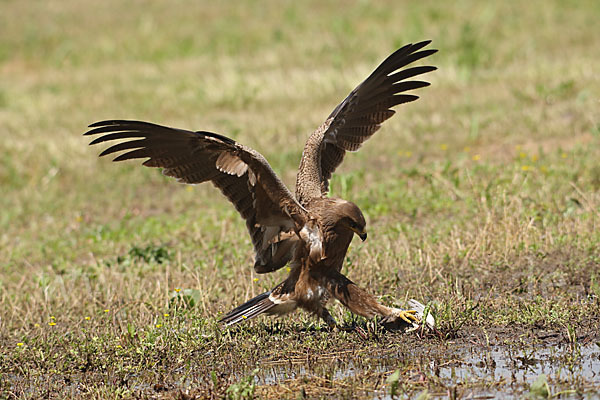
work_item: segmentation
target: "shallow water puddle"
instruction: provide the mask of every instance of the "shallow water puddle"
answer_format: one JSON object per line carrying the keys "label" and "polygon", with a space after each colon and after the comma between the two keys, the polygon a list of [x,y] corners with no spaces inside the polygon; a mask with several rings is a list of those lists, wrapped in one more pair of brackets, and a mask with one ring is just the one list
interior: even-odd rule
{"label": "shallow water puddle", "polygon": [[[507,395],[512,392],[514,394],[526,391],[535,380],[542,374],[546,376],[549,384],[550,392],[555,395],[560,392],[567,394],[574,394],[575,388],[600,387],[600,347],[595,344],[584,346],[575,346],[528,348],[520,349],[513,347],[494,346],[489,349],[472,349],[461,358],[445,362],[432,361],[430,367],[433,373],[440,377],[443,382],[450,386],[460,384],[464,386],[482,386],[491,385],[484,392],[497,397],[503,393]],[[475,390],[473,392],[481,395],[485,393]]]}
{"label": "shallow water puddle", "polygon": [[579,398],[600,398],[596,391],[600,386],[600,347],[597,343],[583,346],[576,345],[539,347],[525,346],[506,346],[439,348],[422,349],[413,354],[371,359],[365,363],[360,358],[341,363],[339,358],[316,360],[307,363],[297,360],[271,364],[255,381],[260,385],[272,385],[304,379],[308,383],[310,379],[327,380],[330,384],[362,375],[373,380],[373,398],[391,398],[386,387],[382,384],[390,373],[398,369],[404,371],[399,380],[420,390],[427,388],[433,397],[444,397],[456,395],[462,398],[495,398],[512,397],[526,393],[540,375],[545,375],[551,395],[575,396]]}
{"label": "shallow water puddle", "polygon": [[600,382],[600,348],[596,344],[574,348],[566,347],[559,348],[555,347],[524,350],[498,347],[476,353],[475,351],[459,360],[445,364],[436,365],[432,361],[432,369],[438,368],[440,377],[451,380],[459,380],[474,378],[490,378],[494,380],[504,380],[508,382],[531,383],[539,374],[544,374],[557,381],[561,381],[571,379],[576,376]]}

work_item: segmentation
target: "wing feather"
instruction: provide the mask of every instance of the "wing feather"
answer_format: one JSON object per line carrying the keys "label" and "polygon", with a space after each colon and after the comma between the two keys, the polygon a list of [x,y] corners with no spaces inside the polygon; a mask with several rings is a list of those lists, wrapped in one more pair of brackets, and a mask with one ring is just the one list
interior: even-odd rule
{"label": "wing feather", "polygon": [[438,50],[430,49],[421,50],[431,42],[424,41],[413,44],[409,44],[397,50],[385,60],[333,110],[327,119],[309,138],[305,146],[296,183],[296,196],[301,204],[306,204],[310,199],[326,195],[329,189],[329,180],[333,173],[343,160],[346,151],[357,151],[367,139],[371,137],[380,127],[383,122],[393,116],[395,112],[392,107],[417,100],[418,96],[404,93],[429,86],[428,82],[417,80],[405,80],[436,70],[434,66],[419,66],[401,69],[408,65],[433,54]]}
{"label": "wing feather", "polygon": [[126,140],[109,147],[100,153],[100,156],[123,152],[112,161],[146,158],[143,166],[163,168],[163,174],[176,178],[180,182],[194,184],[211,181],[230,201],[245,220],[256,254],[255,268],[260,272],[269,272],[284,266],[292,257],[298,238],[293,233],[300,230],[308,218],[305,210],[276,175],[262,155],[255,151],[219,134],[201,131],[195,132],[167,127],[141,121],[111,120],[94,123],[84,135],[100,135],[89,144],[96,144],[119,140]]}

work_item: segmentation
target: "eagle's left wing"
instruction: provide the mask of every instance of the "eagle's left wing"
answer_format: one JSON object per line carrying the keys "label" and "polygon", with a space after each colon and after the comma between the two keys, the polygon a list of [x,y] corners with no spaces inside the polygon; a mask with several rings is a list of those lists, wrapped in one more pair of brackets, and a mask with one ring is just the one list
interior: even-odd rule
{"label": "eagle's left wing", "polygon": [[391,107],[419,99],[416,95],[402,93],[411,90],[429,86],[428,82],[408,79],[435,70],[434,66],[420,66],[403,69],[402,68],[437,51],[432,49],[420,50],[431,42],[425,41],[407,45],[397,50],[379,65],[372,74],[349,94],[333,111],[326,120],[309,138],[305,146],[296,182],[296,197],[301,204],[306,204],[308,200],[327,194],[329,189],[329,180],[335,170],[342,162],[346,151],[356,151],[380,128],[381,124],[396,112]]}

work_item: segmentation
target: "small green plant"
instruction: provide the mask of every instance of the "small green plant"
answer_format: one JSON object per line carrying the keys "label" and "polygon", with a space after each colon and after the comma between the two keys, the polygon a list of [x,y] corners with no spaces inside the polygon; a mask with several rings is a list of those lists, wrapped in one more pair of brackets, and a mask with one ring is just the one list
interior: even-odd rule
{"label": "small green plant", "polygon": [[[171,259],[171,257],[168,248],[164,245],[154,246],[156,245],[149,245],[145,247],[134,246],[129,250],[128,255],[129,259],[134,260],[141,260],[147,263],[151,262],[155,262],[160,264]],[[121,257],[116,261],[120,264],[128,259]]]}
{"label": "small green plant", "polygon": [[170,293],[169,300],[169,307],[179,309],[187,309],[195,307],[196,305],[200,303],[202,297],[200,291],[196,289],[182,289],[176,288]]}
{"label": "small green plant", "polygon": [[526,395],[526,398],[531,399],[546,399],[551,397],[551,395],[546,375],[542,374],[530,385],[529,391]]}
{"label": "small green plant", "polygon": [[243,378],[240,382],[233,384],[228,387],[226,391],[227,399],[232,400],[240,400],[253,399],[256,386],[255,379],[256,374],[260,371],[256,367],[251,374]]}
{"label": "small green plant", "polygon": [[389,386],[390,394],[392,398],[396,397],[399,393],[398,392],[399,384],[400,386],[401,371],[398,369],[393,372],[386,380]]}

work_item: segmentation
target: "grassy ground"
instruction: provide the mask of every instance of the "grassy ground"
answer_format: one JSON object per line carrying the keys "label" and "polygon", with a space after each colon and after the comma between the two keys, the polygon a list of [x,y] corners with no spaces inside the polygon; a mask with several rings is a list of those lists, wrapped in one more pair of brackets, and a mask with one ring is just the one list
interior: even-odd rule
{"label": "grassy ground", "polygon": [[[597,45],[598,1],[496,2],[354,2],[346,5],[318,2],[77,2],[27,2],[8,0],[0,3],[0,375],[0,398],[76,397],[87,398],[299,397],[466,396],[471,393],[535,393],[537,373],[546,372],[551,394],[586,396],[600,388],[600,381],[584,371],[600,369],[586,354],[597,357],[600,307],[600,102],[600,51]],[[114,118],[130,118],[222,133],[261,151],[292,188],[304,139],[383,58],[404,43],[430,38],[440,51],[429,61],[439,67],[418,102],[403,107],[360,152],[349,156],[332,181],[333,194],[356,202],[369,220],[369,241],[351,246],[344,272],[392,304],[403,305],[408,297],[431,303],[440,325],[440,335],[401,335],[370,330],[366,340],[353,333],[324,332],[318,322],[301,312],[275,322],[265,318],[230,331],[215,323],[224,311],[281,281],[282,274],[256,277],[252,272],[252,249],[241,218],[211,185],[185,187],[135,163],[110,164],[80,135],[92,121]],[[489,373],[445,374],[470,362]],[[539,370],[531,366],[557,365],[572,374]],[[349,323],[353,318],[336,304],[332,312]],[[514,360],[506,377],[499,373],[500,361]],[[557,350],[543,357],[531,355],[544,345]],[[514,376],[522,367],[533,372],[519,380]]]}

